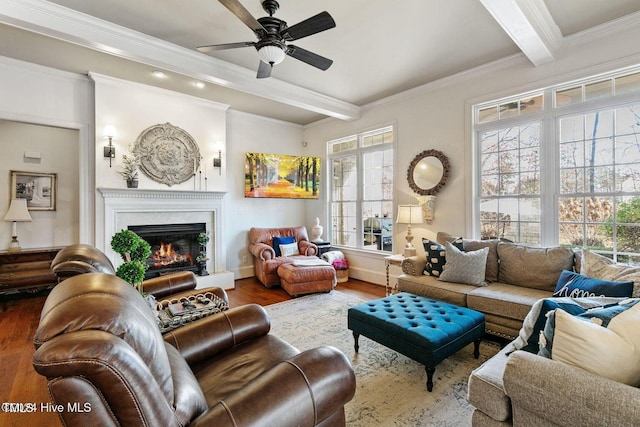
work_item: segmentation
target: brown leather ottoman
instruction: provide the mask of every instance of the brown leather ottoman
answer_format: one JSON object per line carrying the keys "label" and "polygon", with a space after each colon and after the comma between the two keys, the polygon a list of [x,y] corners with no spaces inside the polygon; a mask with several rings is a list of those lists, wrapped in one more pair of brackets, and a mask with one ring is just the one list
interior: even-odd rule
{"label": "brown leather ottoman", "polygon": [[281,286],[288,294],[295,297],[300,295],[318,292],[329,292],[336,286],[336,277],[335,270],[329,263],[305,263],[305,265],[296,265],[292,262],[278,267],[277,273],[281,280]]}

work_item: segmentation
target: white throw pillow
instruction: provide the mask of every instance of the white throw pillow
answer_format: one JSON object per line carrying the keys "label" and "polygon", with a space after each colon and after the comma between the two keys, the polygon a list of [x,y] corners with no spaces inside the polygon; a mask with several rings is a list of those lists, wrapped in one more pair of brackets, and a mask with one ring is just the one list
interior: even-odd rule
{"label": "white throw pillow", "polygon": [[580,274],[597,279],[613,281],[634,281],[633,297],[640,297],[640,267],[635,267],[620,263],[616,263],[611,259],[585,249],[582,251],[581,264],[581,269]]}
{"label": "white throw pillow", "polygon": [[555,310],[555,330],[553,336],[552,359],[581,368],[589,372],[632,386],[640,386],[640,335],[638,331],[640,327],[640,303],[612,318],[609,322],[607,327],[600,326],[597,318],[587,321],[574,316],[560,309]]}
{"label": "white throw pillow", "polygon": [[446,262],[444,265],[443,270],[438,279],[442,281],[461,283],[482,286],[486,285],[485,278],[486,263],[489,250],[489,246],[476,251],[466,252],[461,251],[455,246],[449,242],[445,242],[446,256]]}
{"label": "white throw pillow", "polygon": [[299,255],[298,243],[291,243],[289,244],[283,244],[279,245],[282,256],[287,257],[295,255]]}

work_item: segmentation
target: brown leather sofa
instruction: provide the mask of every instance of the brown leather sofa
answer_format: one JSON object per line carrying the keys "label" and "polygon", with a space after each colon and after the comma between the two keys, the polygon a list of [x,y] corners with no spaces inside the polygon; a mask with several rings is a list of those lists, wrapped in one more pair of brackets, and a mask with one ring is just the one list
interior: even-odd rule
{"label": "brown leather sofa", "polygon": [[[51,268],[60,282],[70,277],[80,274],[97,272],[115,275],[115,269],[107,256],[101,251],[93,246],[84,244],[74,244],[61,249],[51,263]],[[196,290],[197,282],[196,276],[191,271],[185,271],[149,279],[143,282],[143,291],[153,295],[158,301],[165,300],[174,300],[189,296],[195,293],[205,293],[210,292],[227,301],[227,296],[224,290],[218,287],[201,288]]]}
{"label": "brown leather sofa", "polygon": [[[303,259],[317,256],[318,252],[317,246],[309,241],[306,227],[302,226],[295,227],[275,228],[258,228],[254,227],[249,230],[249,239],[250,243],[248,249],[254,258],[254,272],[259,281],[268,288],[281,284],[280,278],[277,273],[278,267],[283,264],[289,263],[294,259]],[[285,257],[281,256],[277,257],[273,248],[273,237],[289,237],[294,236],[300,255]]]}
{"label": "brown leather sofa", "polygon": [[194,322],[161,336],[153,314],[139,292],[116,276],[100,273],[89,273],[71,277],[55,287],[46,300],[34,341],[36,348],[33,360],[35,370],[48,379],[48,387],[53,403],[64,408],[82,408],[84,412],[64,410],[59,414],[65,426],[215,426],[219,427],[264,426],[345,426],[344,406],[355,394],[355,378],[353,370],[345,355],[333,347],[324,346],[300,353],[296,348],[269,333],[270,321],[263,308],[255,304],[238,307]]}

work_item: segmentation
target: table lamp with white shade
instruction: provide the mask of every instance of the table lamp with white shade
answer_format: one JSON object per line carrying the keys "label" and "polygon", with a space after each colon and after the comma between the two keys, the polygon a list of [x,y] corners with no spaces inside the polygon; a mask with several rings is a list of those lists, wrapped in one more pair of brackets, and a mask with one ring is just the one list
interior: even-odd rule
{"label": "table lamp with white shade", "polygon": [[405,246],[404,253],[405,257],[415,256],[418,253],[412,244],[413,237],[411,230],[411,224],[419,224],[424,222],[422,212],[422,207],[419,205],[398,205],[398,210],[396,223],[401,224],[407,224],[407,234],[405,238],[407,242]]}
{"label": "table lamp with white shade", "polygon": [[9,208],[4,217],[4,221],[13,221],[12,232],[12,240],[8,249],[9,252],[19,252],[21,249],[17,236],[17,222],[31,222],[32,220],[27,207],[27,199],[12,199]]}

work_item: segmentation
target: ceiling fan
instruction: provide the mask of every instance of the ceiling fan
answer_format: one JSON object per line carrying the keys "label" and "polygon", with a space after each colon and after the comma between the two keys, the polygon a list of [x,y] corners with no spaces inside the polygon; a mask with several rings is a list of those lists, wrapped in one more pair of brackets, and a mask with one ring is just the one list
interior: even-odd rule
{"label": "ceiling fan", "polygon": [[198,51],[205,53],[221,50],[253,46],[257,49],[260,60],[256,78],[265,78],[270,77],[273,65],[279,64],[287,55],[320,69],[325,70],[331,66],[334,61],[304,49],[287,43],[336,27],[335,22],[329,13],[325,11],[309,18],[295,25],[288,27],[286,22],[273,16],[280,6],[276,0],[262,0],[262,7],[270,16],[255,19],[245,7],[237,0],[218,0],[253,31],[258,38],[258,42],[242,42],[210,45],[197,47]]}

